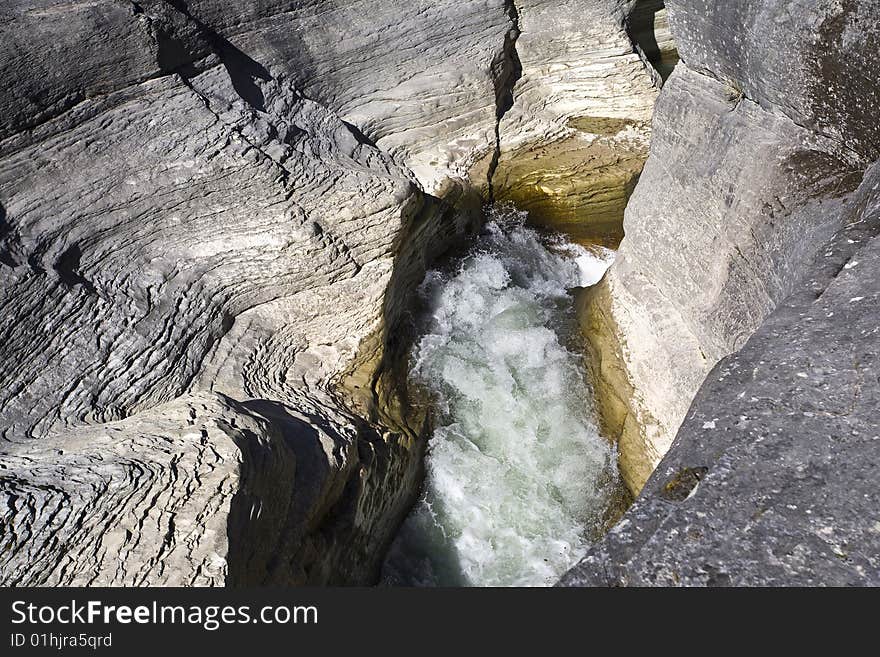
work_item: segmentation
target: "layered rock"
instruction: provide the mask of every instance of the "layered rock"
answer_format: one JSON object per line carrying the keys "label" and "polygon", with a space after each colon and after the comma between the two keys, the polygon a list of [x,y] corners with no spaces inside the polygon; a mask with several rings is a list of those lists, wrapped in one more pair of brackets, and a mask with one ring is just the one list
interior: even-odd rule
{"label": "layered rock", "polygon": [[[418,485],[422,449],[420,412],[413,412],[400,372],[408,296],[427,264],[475,221],[480,200],[467,190],[467,177],[488,189],[491,174],[524,144],[572,137],[609,144],[631,120],[644,127],[655,92],[624,28],[634,2],[583,0],[563,5],[478,0],[421,5],[405,2],[285,2],[16,0],[0,9],[0,267],[3,271],[0,389],[5,527],[0,573],[5,583],[186,584],[366,582],[374,578],[377,560]],[[592,115],[621,120],[591,132],[569,120]]]}
{"label": "layered rock", "polygon": [[[595,314],[609,345],[620,342],[620,349],[603,349],[605,390],[621,401],[615,423],[620,429],[626,452],[635,455],[625,468],[630,486],[638,491],[670,443],[706,373],[721,357],[739,348],[778,302],[787,297],[808,270],[807,262],[843,223],[849,195],[856,188],[868,164],[875,158],[871,125],[865,125],[866,101],[853,101],[851,88],[858,87],[868,100],[876,93],[876,81],[868,85],[862,72],[872,39],[869,31],[856,38],[832,35],[816,43],[810,13],[825,26],[858,20],[858,12],[868,11],[862,4],[843,12],[827,9],[790,14],[773,4],[751,3],[750,15],[756,27],[752,51],[738,47],[732,53],[729,38],[711,26],[741,19],[741,8],[713,9],[698,3],[669,3],[686,65],[673,74],[657,106],[651,156],[627,212],[626,239],[606,290],[596,293],[607,301]],[[786,56],[756,57],[762,45],[784,31],[792,45]],[[843,69],[821,73],[828,59],[840,60]],[[774,87],[788,85],[783,93]]]}
{"label": "layered rock", "polygon": [[[402,347],[392,339],[410,290],[428,261],[473,220],[461,191],[447,184],[448,202],[424,194],[410,168],[465,139],[475,157],[492,146],[496,113],[492,64],[511,25],[504,3],[450,3],[422,20],[407,3],[339,7],[333,22],[317,16],[328,3],[286,3],[21,1],[3,6],[0,214],[3,335],[0,341],[4,519],[1,577],[5,583],[97,584],[366,582],[375,577],[382,550],[418,487],[422,444],[418,422],[407,422],[396,394],[380,377]],[[425,64],[445,60],[452,74],[425,73]],[[448,29],[458,21],[471,22],[473,31]],[[417,29],[396,22],[410,13]],[[371,52],[385,57],[377,74]]]}
{"label": "layered rock", "polygon": [[[622,468],[631,487],[643,494],[617,528],[563,581],[568,584],[877,584],[879,534],[871,517],[877,501],[873,481],[880,459],[876,406],[879,382],[870,373],[876,359],[878,184],[878,79],[870,71],[880,39],[877,2],[808,3],[761,0],[724,4],[685,0],[668,3],[672,26],[683,62],[668,81],[658,103],[650,157],[626,213],[626,236],[618,261],[603,286],[592,295],[587,313],[601,361],[601,394],[610,400],[605,409],[621,440]],[[737,38],[729,38],[731,25],[741,26]]]}
{"label": "layered rock", "polygon": [[722,360],[709,374],[671,448],[624,519],[588,557],[562,580],[567,585],[759,586],[880,585],[880,525],[875,521],[879,498],[875,481],[880,465],[880,388],[876,375],[880,345],[877,322],[880,215],[880,167],[875,165],[863,185],[845,226],[814,260],[811,274],[797,292],[780,304],[739,352]]}
{"label": "layered rock", "polygon": [[643,65],[626,30],[626,20],[635,3],[630,0],[567,0],[561,3],[547,0],[515,2],[520,33],[514,44],[520,69],[512,93],[514,102],[501,120],[500,131],[502,160],[512,157],[518,148],[536,140],[546,142],[553,138],[570,136],[575,130],[568,122],[575,117],[600,117],[646,121],[650,119],[656,95],[650,74]]}
{"label": "layered rock", "polygon": [[[491,174],[490,196],[499,201],[510,201],[529,211],[531,222],[564,231],[585,243],[603,243],[615,247],[619,241],[624,207],[647,156],[649,126],[658,87],[653,68],[641,58],[628,22],[651,13],[644,3],[618,0],[568,0],[564,3],[531,1],[515,3],[520,33],[516,41],[517,67],[510,108],[499,123],[498,150],[488,167]],[[471,176],[480,179],[479,168]]]}
{"label": "layered rock", "polygon": [[[644,161],[655,93],[675,59],[661,3],[648,0],[373,2],[286,2],[17,0],[0,7],[0,421],[4,504],[0,578],[6,584],[274,584],[367,582],[419,483],[423,426],[400,376],[409,293],[428,264],[474,222],[480,201],[465,189],[468,178],[490,198],[521,202],[541,224],[578,229],[582,242],[609,241]],[[856,583],[876,581],[876,528],[862,520],[876,502],[867,472],[877,464],[874,361],[876,173],[863,177],[877,153],[876,1],[832,3],[670,1],[670,21],[684,58],[660,98],[651,157],[630,204],[620,262],[584,303],[605,424],[621,444],[622,470],[632,490],[646,490],[628,517],[566,581],[572,583]],[[713,371],[666,461],[646,486],[708,372]]]}

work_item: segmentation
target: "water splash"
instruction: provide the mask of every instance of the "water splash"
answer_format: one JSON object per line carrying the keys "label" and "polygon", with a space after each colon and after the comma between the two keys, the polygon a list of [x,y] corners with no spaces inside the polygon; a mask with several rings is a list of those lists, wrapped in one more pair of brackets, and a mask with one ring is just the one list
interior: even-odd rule
{"label": "water splash", "polygon": [[414,349],[410,378],[434,394],[437,426],[429,445],[425,494],[404,524],[385,565],[385,582],[406,585],[550,585],[583,555],[607,505],[616,472],[614,449],[599,435],[591,413],[591,395],[584,373],[570,289],[595,283],[610,263],[609,252],[591,253],[558,237],[546,239],[524,225],[525,214],[509,208],[494,208],[481,237],[453,273],[430,272],[420,289],[429,310],[426,329]]}

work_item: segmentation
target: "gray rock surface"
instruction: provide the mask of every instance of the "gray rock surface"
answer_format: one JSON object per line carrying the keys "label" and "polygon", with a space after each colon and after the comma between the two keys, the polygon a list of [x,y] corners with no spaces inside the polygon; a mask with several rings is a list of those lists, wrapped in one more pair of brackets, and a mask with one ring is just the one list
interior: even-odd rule
{"label": "gray rock surface", "polygon": [[[659,78],[642,63],[658,61],[644,30],[653,15],[659,57],[671,50],[657,2],[628,0],[379,2],[166,0],[13,0],[0,6],[0,537],[0,584],[299,584],[371,582],[384,549],[418,487],[424,440],[397,376],[408,296],[427,264],[474,221],[466,178],[481,184],[504,159],[551,141],[595,142],[578,117],[636,121],[642,142]],[[632,488],[641,489],[687,415],[678,440],[623,523],[566,578],[566,583],[877,583],[876,438],[877,170],[862,176],[878,158],[877,77],[870,74],[878,45],[877,0],[747,0],[737,3],[669,1],[669,17],[683,60],[660,98],[651,157],[629,209],[622,257],[604,284],[602,381],[623,410],[620,435],[624,472]],[[689,415],[687,406],[712,370]]]}
{"label": "gray rock surface", "polygon": [[[508,0],[352,1],[13,0],[0,6],[0,492],[4,498],[0,539],[0,582],[7,584],[232,584],[367,583],[375,577],[381,553],[420,483],[422,426],[394,375],[404,340],[399,330],[409,295],[428,263],[468,228],[480,207],[465,189],[468,174],[500,150],[499,123],[509,109],[517,76],[518,7]],[[595,103],[617,84],[622,105],[648,114],[655,92],[622,27],[632,1],[583,0],[555,9],[548,3],[527,3],[529,82],[558,88],[540,120],[557,127],[573,115],[561,92],[592,88]],[[570,74],[558,67],[573,50],[603,36],[606,25],[611,32]],[[512,144],[531,128],[524,118],[503,131]],[[579,27],[586,14],[596,23],[585,33]]]}
{"label": "gray rock surface", "polygon": [[[876,102],[880,81],[870,73],[880,34],[878,2],[809,3],[759,0],[721,5],[693,0],[668,3],[673,30],[683,61],[662,92],[654,122],[652,152],[627,214],[623,258],[609,278],[611,316],[624,343],[610,372],[624,372],[630,386],[630,412],[646,420],[640,437],[629,436],[631,453],[648,454],[644,469],[632,468],[641,495],[619,524],[561,581],[563,585],[880,585],[877,477],[880,473],[880,381],[877,376],[880,285],[880,184]],[[731,39],[728,25],[742,25],[741,35]]]}
{"label": "gray rock surface", "polygon": [[621,118],[636,121],[650,120],[656,96],[651,74],[646,69],[625,29],[626,17],[636,4],[631,0],[523,0],[516,2],[518,27],[522,30],[516,41],[516,51],[521,70],[513,90],[514,102],[499,124],[501,157],[516,157],[516,151],[528,147],[530,142],[545,144],[578,133],[568,122],[575,117]]}
{"label": "gray rock surface", "polygon": [[[852,196],[868,166],[877,159],[876,112],[877,78],[865,79],[878,39],[877,24],[862,19],[878,12],[877,2],[811,5],[765,1],[718,5],[699,2],[669,2],[670,19],[683,61],[664,86],[654,118],[651,154],[627,209],[624,240],[618,261],[605,283],[604,334],[604,348],[601,387],[619,400],[618,422],[624,474],[636,493],[669,447],[701,382],[717,361],[741,347],[775,306],[792,293],[809,270],[809,262],[846,220]],[[726,25],[742,25],[743,37],[731,39]],[[829,60],[840,61],[841,67],[822,68]],[[733,45],[748,39],[753,49]]]}
{"label": "gray rock surface", "polygon": [[[421,16],[410,3],[282,3],[62,1],[21,0],[0,7],[0,316],[0,463],[4,501],[0,582],[108,584],[365,582],[375,577],[381,552],[418,486],[422,444],[399,412],[376,407],[392,393],[373,394],[383,349],[426,260],[462,231],[469,216],[422,192],[412,168],[463,138],[472,159],[493,146],[496,115],[492,64],[511,25],[504,3],[446,3]],[[360,417],[340,384],[348,375],[365,386]],[[244,517],[234,502],[249,487],[253,498]],[[263,509],[281,519],[270,536],[264,532]],[[247,441],[267,467],[253,468]]]}
{"label": "gray rock surface", "polygon": [[857,212],[814,262],[813,273],[798,292],[781,304],[737,354],[727,357],[714,368],[699,393],[673,445],[626,516],[594,551],[561,581],[567,585],[799,585],[880,585],[880,490],[877,485],[880,461],[880,316],[877,311],[880,300],[880,166],[875,166],[863,185]]}

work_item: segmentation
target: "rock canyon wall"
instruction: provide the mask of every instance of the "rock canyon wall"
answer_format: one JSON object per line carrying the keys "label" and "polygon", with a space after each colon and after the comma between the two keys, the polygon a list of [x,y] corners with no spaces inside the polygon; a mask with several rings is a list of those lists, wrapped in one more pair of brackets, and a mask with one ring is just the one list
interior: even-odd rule
{"label": "rock canyon wall", "polygon": [[565,230],[581,243],[617,246],[626,230],[618,261],[602,283],[579,299],[603,427],[620,445],[621,473],[639,499],[621,523],[563,580],[568,584],[877,583],[876,495],[869,472],[878,465],[876,361],[878,176],[878,0],[669,0],[444,0],[434,1],[11,0],[0,7],[0,334],[0,584],[184,585],[372,583],[383,554],[419,488],[428,421],[400,371],[408,345],[410,297],[430,264],[480,223],[484,201],[512,201],[529,212],[532,223]]}
{"label": "rock canyon wall", "polygon": [[872,63],[880,41],[880,4],[874,0],[826,2],[751,0],[734,3],[676,0],[666,3],[682,61],[665,86],[657,105],[651,154],[626,213],[626,236],[617,262],[603,285],[586,302],[585,315],[601,358],[601,394],[621,442],[622,468],[632,489],[643,493],[621,523],[563,581],[568,584],[679,585],[879,584],[876,475],[880,466],[877,361],[878,299],[876,234],[880,228],[878,170],[880,80]]}
{"label": "rock canyon wall", "polygon": [[[418,489],[424,428],[392,373],[404,347],[400,323],[425,266],[479,219],[478,187],[487,187],[501,156],[535,139],[549,141],[574,133],[565,122],[584,113],[646,121],[656,93],[623,28],[631,2],[517,3],[498,1],[390,2],[158,0],[15,0],[0,7],[0,316],[0,418],[4,506],[0,576],[4,584],[247,584],[360,583],[374,581],[383,550]],[[519,115],[510,114],[514,93],[524,101]]]}

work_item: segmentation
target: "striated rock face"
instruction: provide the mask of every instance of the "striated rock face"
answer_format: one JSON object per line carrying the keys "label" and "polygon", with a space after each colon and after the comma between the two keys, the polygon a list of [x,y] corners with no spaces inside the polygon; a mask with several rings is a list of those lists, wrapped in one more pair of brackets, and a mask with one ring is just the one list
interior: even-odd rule
{"label": "striated rock face", "polygon": [[[619,241],[624,207],[647,156],[650,120],[657,92],[652,68],[640,57],[628,22],[645,9],[645,3],[619,0],[568,0],[561,2],[528,1],[516,3],[519,35],[516,41],[517,68],[511,106],[499,123],[498,150],[490,165],[492,198],[513,202],[530,213],[532,223],[566,231],[584,243],[602,242],[615,247]],[[471,174],[479,180],[479,168]]]}
{"label": "striated rock face", "polygon": [[[876,35],[851,26],[849,37],[830,28],[855,24],[875,5],[858,2],[845,10],[805,8],[800,14],[771,2],[753,2],[723,9],[701,3],[668,3],[671,17],[685,65],[675,70],[658,103],[650,158],[627,211],[626,238],[617,264],[607,282],[606,307],[598,310],[610,343],[622,343],[617,352],[605,349],[605,387],[622,402],[618,419],[626,452],[634,456],[624,468],[632,488],[638,491],[670,444],[700,383],[717,360],[737,349],[807,273],[811,257],[844,223],[850,198],[869,163],[876,159],[876,122],[865,120],[877,92],[877,82],[864,77]],[[738,47],[716,26],[741,23],[748,15],[752,49]],[[758,56],[776,36],[790,45],[784,55]],[[814,25],[825,25],[824,38],[816,41]],[[831,58],[842,66],[832,70],[824,64]],[[852,98],[856,88],[862,100]]]}
{"label": "striated rock face", "polygon": [[[596,151],[612,182],[598,205],[618,213],[646,151],[644,135],[656,91],[626,29],[632,1],[513,2],[501,0],[406,2],[156,0],[15,0],[0,7],[0,483],[4,501],[0,580],[5,584],[279,584],[368,582],[420,482],[423,418],[411,409],[399,372],[409,294],[430,262],[476,222],[481,201],[467,178],[489,193],[493,174],[508,166],[504,186],[517,187],[516,153],[558,140]],[[618,163],[607,150],[622,140],[633,141],[633,157]],[[583,194],[574,188],[560,206],[577,208]]]}
{"label": "striated rock face", "polygon": [[672,27],[683,61],[668,81],[658,103],[651,154],[626,214],[626,236],[619,259],[605,283],[591,298],[588,314],[600,340],[602,385],[621,439],[622,465],[630,487],[643,493],[615,530],[562,581],[566,584],[878,584],[880,536],[876,522],[876,475],[880,461],[880,428],[877,421],[878,243],[880,192],[877,105],[880,87],[872,62],[880,42],[880,5],[871,0],[825,3],[755,0],[723,4],[683,0],[668,3]]}
{"label": "striated rock face", "polygon": [[407,449],[365,426],[356,429],[350,416],[324,407],[321,416],[306,414],[302,407],[259,399],[237,402],[225,396],[196,393],[115,422],[59,431],[25,449],[8,450],[4,455],[3,492],[10,505],[5,516],[3,575],[6,585],[203,585],[366,581],[371,577],[384,542],[395,527],[394,507],[404,507],[415,481]]}
{"label": "striated rock face", "polygon": [[[622,473],[640,498],[621,524],[565,580],[565,584],[878,583],[876,497],[871,474],[877,467],[877,229],[880,193],[876,0],[745,0],[735,3],[641,0],[291,1],[150,0],[13,0],[0,6],[0,282],[0,584],[313,584],[374,582],[383,551],[419,488],[425,421],[400,376],[409,296],[428,264],[478,222],[481,198],[519,202],[538,223],[572,230],[583,243],[619,241],[615,228],[631,193],[620,260],[603,283],[582,299],[605,425],[620,442]],[[639,180],[652,129],[651,156]]]}
{"label": "striated rock face", "polygon": [[0,272],[0,420],[4,506],[0,578],[6,584],[282,583],[363,582],[374,578],[381,551],[418,488],[422,427],[406,423],[395,390],[383,388],[380,376],[401,348],[392,338],[407,295],[430,259],[471,222],[465,193],[447,184],[447,202],[425,194],[432,181],[419,167],[437,159],[438,177],[493,148],[496,113],[492,65],[512,24],[504,3],[436,3],[425,17],[408,3],[261,2],[77,2],[21,0],[0,8]]}
{"label": "striated rock face", "polygon": [[545,0],[528,0],[516,3],[518,25],[521,32],[515,42],[519,70],[513,90],[514,102],[504,116],[500,124],[502,158],[511,157],[518,147],[534,140],[547,141],[554,136],[570,136],[575,130],[567,124],[570,118],[587,116],[649,120],[656,96],[650,74],[644,67],[626,30],[626,18],[635,2],[624,0],[567,0],[560,2]]}
{"label": "striated rock face", "polygon": [[[54,440],[40,440],[25,453],[4,454],[4,492],[14,504],[4,520],[13,531],[4,537],[4,552],[15,554],[14,571],[4,571],[6,584],[71,585],[165,583],[170,585],[223,584],[229,575],[227,561],[227,508],[238,517],[242,530],[262,533],[260,545],[269,550],[285,519],[297,470],[293,447],[265,420],[229,400],[214,396],[191,396],[117,422],[54,434]],[[278,490],[265,489],[271,481]]]}

